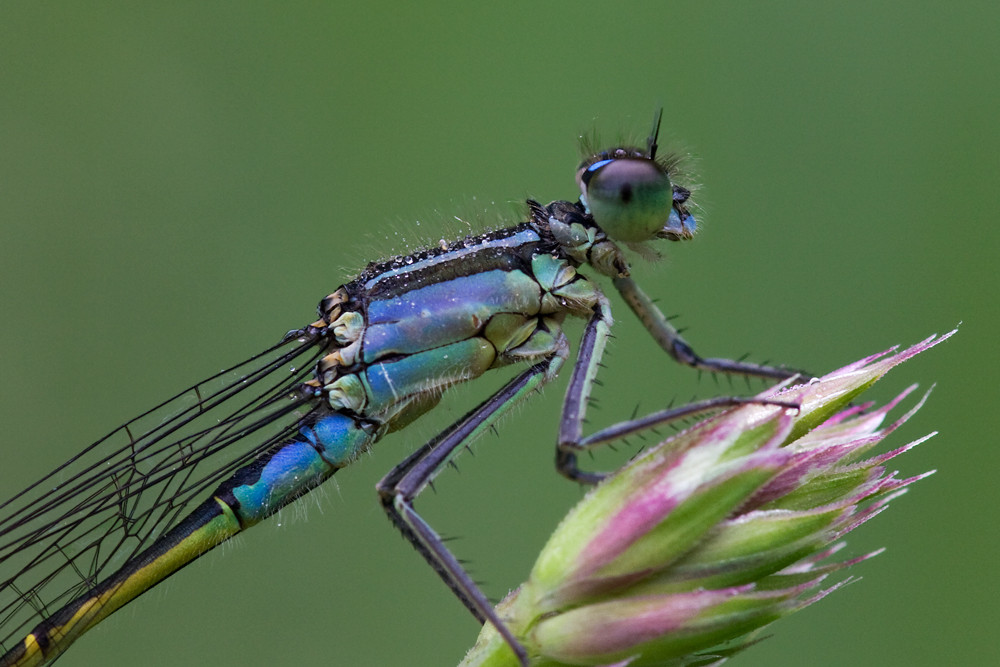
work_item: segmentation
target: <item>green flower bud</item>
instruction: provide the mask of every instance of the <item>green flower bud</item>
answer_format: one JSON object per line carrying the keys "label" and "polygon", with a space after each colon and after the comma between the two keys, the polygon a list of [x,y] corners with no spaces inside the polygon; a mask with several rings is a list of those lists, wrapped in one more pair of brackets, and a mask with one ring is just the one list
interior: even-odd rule
{"label": "green flower bud", "polygon": [[[769,389],[758,398],[799,403],[799,410],[764,403],[741,406],[716,415],[650,449],[590,491],[560,524],[539,556],[528,580],[498,605],[498,612],[529,652],[533,665],[707,665],[747,647],[758,629],[817,600],[847,581],[820,590],[821,582],[831,574],[876,554],[836,561],[845,534],[882,511],[909,484],[927,475],[901,479],[883,465],[927,437],[874,457],[862,458],[917,411],[924,400],[897,421],[886,424],[887,413],[916,387],[910,387],[882,408],[848,404],[893,367],[951,336],[954,331],[942,337],[932,337],[908,349],[868,357],[807,384]],[[462,666],[516,665],[512,651],[488,624]]]}

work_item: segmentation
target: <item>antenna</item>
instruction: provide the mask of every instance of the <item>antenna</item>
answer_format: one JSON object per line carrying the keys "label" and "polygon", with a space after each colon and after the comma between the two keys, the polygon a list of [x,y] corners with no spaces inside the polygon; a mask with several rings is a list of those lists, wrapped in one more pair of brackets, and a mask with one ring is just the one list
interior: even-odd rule
{"label": "antenna", "polygon": [[650,159],[655,159],[655,155],[658,147],[657,141],[662,117],[663,109],[661,106],[655,113],[653,127],[650,135],[647,140],[647,152]]}

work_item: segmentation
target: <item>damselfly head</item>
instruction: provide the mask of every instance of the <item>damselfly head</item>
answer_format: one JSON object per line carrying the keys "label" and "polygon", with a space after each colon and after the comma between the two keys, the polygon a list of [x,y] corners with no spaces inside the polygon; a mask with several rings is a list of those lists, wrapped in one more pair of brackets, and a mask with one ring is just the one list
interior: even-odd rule
{"label": "damselfly head", "polygon": [[689,191],[672,183],[671,170],[677,160],[657,160],[656,153],[661,110],[656,116],[646,149],[620,147],[594,154],[583,162],[577,172],[576,180],[581,190],[581,202],[604,232],[613,240],[629,243],[639,243],[656,239],[683,240],[692,238],[696,228],[696,221],[684,205],[690,195]]}

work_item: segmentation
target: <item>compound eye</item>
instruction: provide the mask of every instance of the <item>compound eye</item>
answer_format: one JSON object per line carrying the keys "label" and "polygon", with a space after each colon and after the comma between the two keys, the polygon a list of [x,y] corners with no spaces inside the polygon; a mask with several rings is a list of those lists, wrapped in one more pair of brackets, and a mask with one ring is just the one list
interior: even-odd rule
{"label": "compound eye", "polygon": [[577,176],[582,192],[581,198],[596,222],[610,238],[625,242],[641,242],[660,237],[669,220],[674,202],[673,187],[665,170],[654,160],[643,158],[617,158],[598,161],[581,169]]}

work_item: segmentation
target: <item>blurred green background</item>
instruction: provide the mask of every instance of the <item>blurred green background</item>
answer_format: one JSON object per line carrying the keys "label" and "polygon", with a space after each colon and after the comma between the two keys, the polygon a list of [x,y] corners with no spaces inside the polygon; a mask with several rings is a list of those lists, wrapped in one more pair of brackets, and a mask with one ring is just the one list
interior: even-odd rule
{"label": "blurred green background", "polygon": [[[985,663],[997,659],[997,450],[981,412],[999,399],[994,376],[997,305],[1000,6],[996,3],[702,3],[698,2],[446,3],[173,3],[169,6],[8,2],[0,10],[0,339],[2,347],[0,495],[7,496],[121,422],[186,385],[248,356],[313,318],[315,303],[370,259],[466,229],[451,216],[494,221],[497,211],[512,220],[523,197],[573,198],[578,134],[644,137],[656,105],[666,106],[662,142],[694,155],[703,233],[688,245],[666,245],[667,260],[637,269],[642,281],[702,354],[780,361],[822,372],[897,343],[908,344],[965,321],[958,336],[895,372],[872,392],[883,401],[914,380],[937,388],[929,403],[892,442],[897,445],[936,429],[942,433],[898,462],[905,474],[940,469],[849,539],[851,555],[886,545],[889,552],[851,572],[864,580],[771,629],[773,635],[735,665],[920,665]],[[380,474],[503,378],[461,388],[435,416],[386,441],[322,492],[214,553],[122,611],[72,648],[62,665],[455,664],[478,633],[469,615],[384,519],[372,489]],[[418,504],[497,597],[522,580],[547,534],[582,492],[552,471],[552,449],[564,382],[524,408]],[[619,301],[618,322],[594,422],[607,423],[633,410],[728,390],[673,364],[652,344]]]}

